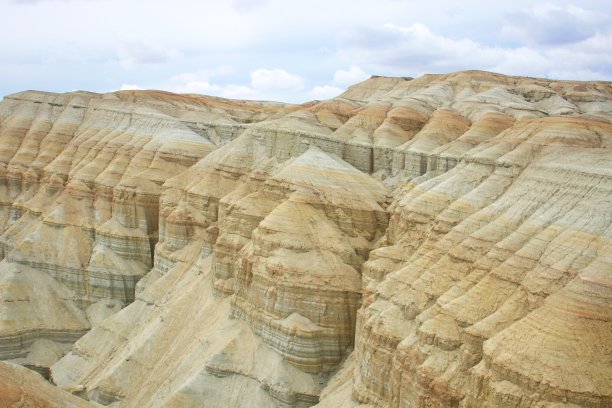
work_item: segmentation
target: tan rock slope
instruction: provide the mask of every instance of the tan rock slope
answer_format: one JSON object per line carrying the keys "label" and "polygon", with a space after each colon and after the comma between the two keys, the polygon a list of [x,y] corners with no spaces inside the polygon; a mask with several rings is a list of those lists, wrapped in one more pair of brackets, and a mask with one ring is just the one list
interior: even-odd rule
{"label": "tan rock slope", "polygon": [[[0,106],[1,217],[0,314],[0,358],[16,361],[45,373],[60,387],[101,403],[133,407],[367,406],[394,407],[604,407],[612,405],[612,84],[554,81],[470,71],[444,75],[427,75],[416,79],[373,77],[332,100],[296,105],[237,101],[139,90],[100,95],[81,92],[61,95],[30,92],[7,96]],[[82,334],[69,353],[54,364]]]}
{"label": "tan rock slope", "polygon": [[0,408],[87,408],[100,407],[100,405],[89,402],[51,385],[40,376],[32,371],[17,365],[13,365],[0,362]]}
{"label": "tan rock slope", "polygon": [[245,122],[283,114],[285,106],[266,103],[233,103],[213,98],[181,96],[157,92],[123,92],[101,95],[80,92],[60,95],[37,92],[26,92],[6,97],[0,107],[0,223],[3,233],[0,237],[0,251],[4,259],[0,263],[0,277],[2,296],[0,335],[0,359],[27,358],[26,364],[39,365],[29,359],[32,345],[39,339],[55,342],[54,348],[65,348],[86,333],[91,326],[133,300],[135,283],[152,268],[153,248],[158,239],[159,198],[164,180],[184,171],[208,153],[235,137]]}

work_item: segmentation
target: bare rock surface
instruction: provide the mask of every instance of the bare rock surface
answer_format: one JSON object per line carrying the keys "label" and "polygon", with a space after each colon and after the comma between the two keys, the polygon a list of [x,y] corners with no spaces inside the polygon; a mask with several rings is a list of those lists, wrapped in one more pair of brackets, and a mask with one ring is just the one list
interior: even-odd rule
{"label": "bare rock surface", "polygon": [[612,84],[604,82],[579,82],[510,77],[476,70],[444,75],[426,75],[417,79],[374,77],[352,87],[335,99],[296,105],[241,101],[152,91],[52,94],[31,91],[6,97],[0,106],[0,275],[0,356],[47,373],[57,386],[103,404],[124,407],[252,407],[359,407],[604,407],[612,405]]}
{"label": "bare rock surface", "polygon": [[[198,96],[181,96],[158,92],[121,92],[102,95],[80,92],[61,95],[30,91],[6,97],[0,106],[0,144],[2,150],[0,162],[0,222],[3,233],[0,237],[2,296],[0,359],[23,359],[31,352],[27,349],[39,338],[70,346],[94,325],[133,300],[136,282],[150,271],[153,263],[153,248],[158,238],[158,215],[161,186],[166,179],[185,170],[218,146],[226,143],[242,131],[243,122],[281,114],[286,106],[269,103],[239,103]],[[47,369],[55,361],[47,360]]]}
{"label": "bare rock surface", "polygon": [[32,371],[18,365],[4,363],[0,361],[0,407],[5,408],[87,408],[100,407],[99,404],[88,402],[68,392],[55,387],[47,382],[39,375]]}

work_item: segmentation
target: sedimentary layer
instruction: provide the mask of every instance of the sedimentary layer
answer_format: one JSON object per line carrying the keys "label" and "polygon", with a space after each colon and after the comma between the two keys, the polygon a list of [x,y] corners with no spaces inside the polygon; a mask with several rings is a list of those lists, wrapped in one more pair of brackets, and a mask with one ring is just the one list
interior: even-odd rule
{"label": "sedimentary layer", "polygon": [[[50,327],[63,320],[88,333],[50,370],[51,379],[59,386],[105,404],[121,401],[121,406],[292,406],[469,407],[473,406],[542,407],[603,407],[612,404],[611,216],[612,178],[612,85],[602,82],[553,81],[469,71],[446,75],[426,75],[417,79],[375,77],[352,87],[335,99],[296,105],[248,102],[146,91],[60,95],[28,93],[6,97],[0,108],[0,145],[7,143],[0,243],[4,256],[0,269],[11,297],[29,299],[24,305],[36,316],[40,301],[58,305],[43,321]],[[19,306],[7,305],[4,313],[13,324],[1,344],[26,366],[43,367],[45,350],[59,350],[75,339],[55,338],[34,318],[21,322]],[[55,123],[76,109],[83,114],[68,131]],[[34,333],[21,350],[10,341],[18,331]],[[61,129],[65,144],[51,144]],[[33,300],[39,290],[50,300]],[[44,156],[55,145],[55,159]],[[45,281],[27,290],[28,281]]]}
{"label": "sedimentary layer", "polygon": [[5,408],[92,408],[100,405],[88,402],[66,391],[61,390],[45,381],[41,376],[32,371],[18,365],[8,364],[0,361],[0,407]]}
{"label": "sedimentary layer", "polygon": [[77,92],[62,95],[30,91],[6,97],[0,106],[0,249],[3,286],[0,359],[21,359],[30,353],[29,347],[37,340],[50,340],[63,346],[74,342],[110,312],[133,301],[135,285],[153,267],[153,249],[158,239],[159,198],[164,180],[184,171],[207,154],[237,136],[246,122],[280,114],[287,106],[269,103],[232,103],[226,100],[193,96],[180,96],[158,92],[121,92],[103,95]]}

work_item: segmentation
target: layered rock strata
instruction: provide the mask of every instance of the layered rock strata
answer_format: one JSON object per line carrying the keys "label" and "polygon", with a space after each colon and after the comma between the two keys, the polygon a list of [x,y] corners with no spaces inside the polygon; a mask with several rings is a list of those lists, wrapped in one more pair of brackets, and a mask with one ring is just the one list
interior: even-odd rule
{"label": "layered rock strata", "polygon": [[100,405],[94,403],[88,402],[65,391],[61,390],[45,381],[42,377],[32,371],[18,365],[14,365],[0,362],[0,396],[2,396],[0,403],[0,407],[5,408],[92,408]]}
{"label": "layered rock strata", "polygon": [[[544,119],[529,122],[527,132],[521,126],[471,153],[452,171],[416,186],[397,201],[386,238],[391,255],[401,246],[406,260],[393,263],[387,271],[365,265],[364,271],[377,271],[369,276],[371,292],[359,313],[353,398],[381,406],[529,406],[546,403],[602,407],[610,404],[610,314],[609,289],[610,269],[608,243],[610,239],[609,196],[609,174],[612,127],[607,123],[574,119]],[[514,154],[522,149],[532,153],[531,161]],[[562,122],[564,133],[549,131]],[[386,253],[381,247],[378,259],[371,261],[378,264]]]}
{"label": "layered rock strata", "polygon": [[[57,385],[104,404],[121,402],[121,406],[297,406],[463,407],[480,406],[537,407],[605,407],[612,403],[610,236],[612,85],[601,82],[587,83],[520,78],[473,71],[411,79],[374,77],[350,88],[336,99],[297,105],[239,102],[211,98],[140,91],[102,95],[85,94],[91,106],[75,133],[79,142],[71,142],[40,170],[31,163],[17,171],[8,158],[1,242],[5,258],[0,269],[50,275],[46,293],[73,313],[48,319],[71,319],[89,331],[50,371]],[[99,107],[111,104],[144,116],[136,131],[117,114],[111,133],[92,127]],[[12,96],[2,103],[0,133],[10,144],[22,139],[17,129],[19,105]],[[161,140],[172,145],[148,162],[136,147],[124,151],[116,146],[156,146],[149,127],[162,120]],[[80,247],[62,257],[47,249],[45,263],[36,256],[45,249],[38,241],[68,243],[77,234]],[[34,341],[20,358],[33,362],[53,346]],[[42,119],[21,131],[45,140]],[[186,138],[198,154],[182,146]]]}
{"label": "layered rock strata", "polygon": [[[79,92],[60,95],[37,92],[26,92],[6,97],[0,107],[0,180],[1,224],[0,249],[3,259],[1,264],[3,323],[0,328],[0,358],[21,361],[33,352],[30,348],[36,340],[50,340],[63,350],[89,330],[90,325],[134,300],[135,284],[153,267],[153,249],[158,239],[159,199],[163,182],[171,176],[181,173],[207,154],[241,133],[244,122],[267,115],[259,110],[268,110],[272,118],[286,106],[261,103],[233,103],[212,98],[183,96],[154,92],[123,92],[102,95]],[[55,361],[47,359],[47,368]]]}

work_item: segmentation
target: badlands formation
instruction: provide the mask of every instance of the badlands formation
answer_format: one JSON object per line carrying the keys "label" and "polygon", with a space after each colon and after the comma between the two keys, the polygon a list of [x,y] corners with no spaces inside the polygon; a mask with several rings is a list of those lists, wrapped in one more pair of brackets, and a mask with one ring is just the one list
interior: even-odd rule
{"label": "badlands formation", "polygon": [[[337,98],[298,105],[244,101],[150,91],[48,93],[29,91],[5,97],[0,106],[0,360],[0,392],[3,406],[219,407],[481,407],[564,408],[612,406],[612,83],[543,80],[472,71],[412,78],[374,77],[350,88]],[[49,378],[55,388],[33,372],[10,364],[21,364]]]}

